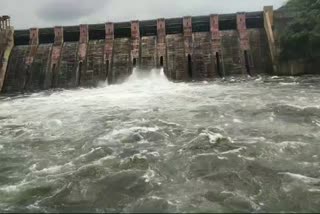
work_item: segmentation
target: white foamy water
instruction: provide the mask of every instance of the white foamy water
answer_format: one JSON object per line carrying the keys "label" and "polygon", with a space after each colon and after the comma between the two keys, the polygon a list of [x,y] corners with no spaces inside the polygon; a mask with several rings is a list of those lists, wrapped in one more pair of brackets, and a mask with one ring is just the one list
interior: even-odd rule
{"label": "white foamy water", "polygon": [[12,212],[97,212],[101,211],[108,212],[208,212],[212,211],[231,212],[310,212],[317,211],[319,206],[318,183],[320,176],[319,168],[320,110],[319,105],[320,77],[305,77],[295,78],[273,77],[242,78],[232,77],[212,82],[174,83],[167,80],[162,69],[154,69],[148,72],[135,70],[125,83],[120,85],[102,86],[98,88],[52,91],[0,98],[0,209]]}

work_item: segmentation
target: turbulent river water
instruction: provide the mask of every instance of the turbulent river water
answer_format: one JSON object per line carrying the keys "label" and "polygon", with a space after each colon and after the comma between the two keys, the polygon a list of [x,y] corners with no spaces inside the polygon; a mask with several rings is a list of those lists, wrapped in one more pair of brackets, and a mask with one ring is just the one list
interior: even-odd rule
{"label": "turbulent river water", "polygon": [[320,212],[320,77],[281,77],[229,78],[212,82],[174,83],[168,81],[160,70],[153,70],[148,77],[140,77],[136,71],[125,84],[104,86],[92,89],[60,90],[6,97],[0,97],[0,212],[234,212]]}

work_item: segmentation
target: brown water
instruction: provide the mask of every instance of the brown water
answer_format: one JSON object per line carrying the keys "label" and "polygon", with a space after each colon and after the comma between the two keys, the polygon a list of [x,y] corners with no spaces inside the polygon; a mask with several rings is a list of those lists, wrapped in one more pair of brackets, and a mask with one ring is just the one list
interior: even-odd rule
{"label": "brown water", "polygon": [[170,83],[155,69],[150,77],[142,79],[135,74],[124,85],[102,86],[100,88],[54,91],[0,98],[0,211],[5,212],[233,212],[320,212],[320,140],[320,77],[285,77],[230,78],[213,82],[183,83]]}

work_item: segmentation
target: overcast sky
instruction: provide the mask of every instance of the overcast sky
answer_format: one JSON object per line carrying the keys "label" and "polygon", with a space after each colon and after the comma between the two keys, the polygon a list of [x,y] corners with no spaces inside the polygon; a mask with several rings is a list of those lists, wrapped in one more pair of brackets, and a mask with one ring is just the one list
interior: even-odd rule
{"label": "overcast sky", "polygon": [[148,19],[176,17],[188,15],[205,15],[213,13],[227,13],[247,11],[255,11],[262,10],[264,5],[273,5],[277,8],[284,4],[286,0],[133,0],[44,0],[0,0],[0,15],[11,15],[13,26],[17,29],[24,29],[34,27],[52,27],[58,25],[76,25],[81,23],[86,24],[103,23],[107,21],[117,22],[118,21],[129,21],[135,19],[143,20]]}

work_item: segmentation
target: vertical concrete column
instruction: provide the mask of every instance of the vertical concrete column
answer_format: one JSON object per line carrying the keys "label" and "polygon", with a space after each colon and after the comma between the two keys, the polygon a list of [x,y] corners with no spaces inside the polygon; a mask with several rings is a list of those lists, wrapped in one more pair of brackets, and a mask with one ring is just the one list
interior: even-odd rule
{"label": "vertical concrete column", "polygon": [[158,62],[159,66],[160,64],[160,57],[163,57],[164,60],[166,57],[166,24],[165,19],[162,18],[157,20],[157,46]]}
{"label": "vertical concrete column", "polygon": [[1,28],[3,31],[6,27],[5,26],[5,16],[2,16],[1,19]]}
{"label": "vertical concrete column", "polygon": [[183,20],[183,27],[184,39],[185,55],[188,56],[189,54],[192,55],[192,45],[193,47],[192,40],[192,17],[184,17]]}
{"label": "vertical concrete column", "polygon": [[140,30],[139,21],[131,21],[131,61],[134,66],[137,65],[140,58]]}
{"label": "vertical concrete column", "polygon": [[54,42],[52,50],[51,59],[51,69],[54,65],[55,66],[57,67],[60,61],[62,48],[64,41],[63,27],[55,27],[54,29],[55,39],[54,37]]}
{"label": "vertical concrete column", "polygon": [[212,49],[214,53],[218,52],[219,54],[221,51],[221,36],[219,28],[219,16],[217,15],[211,15],[210,18],[210,29],[211,33]]}
{"label": "vertical concrete column", "polygon": [[25,63],[27,67],[31,66],[31,65],[33,62],[35,54],[36,54],[39,43],[39,29],[37,28],[32,28],[30,29],[29,44],[29,49],[28,54],[25,60]]}
{"label": "vertical concrete column", "polygon": [[210,25],[212,53],[212,59],[214,67],[215,74],[212,74],[212,76],[216,76],[214,75],[217,74],[221,76],[223,76],[223,68],[222,64],[223,64],[221,40],[221,34],[219,28],[219,16],[217,15],[211,15],[210,18]]}
{"label": "vertical concrete column", "polygon": [[0,16],[0,30],[4,29],[3,28],[3,18],[4,17]]}
{"label": "vertical concrete column", "polygon": [[79,61],[81,62],[85,61],[87,52],[87,48],[89,39],[89,32],[88,25],[80,25],[80,32],[79,47],[78,51]]}
{"label": "vertical concrete column", "polygon": [[0,29],[3,30],[5,29],[5,22],[6,16],[1,16],[0,19]]}
{"label": "vertical concrete column", "polygon": [[162,18],[157,20],[157,63],[158,67],[160,67],[162,66],[164,70],[164,73],[168,76],[167,72],[167,68],[166,63],[167,65],[166,39],[166,23],[164,18]]}
{"label": "vertical concrete column", "polygon": [[30,32],[29,39],[30,37],[29,45],[38,45],[39,43],[39,29],[37,28],[32,28],[31,27]]}
{"label": "vertical concrete column", "polygon": [[28,53],[25,59],[25,66],[24,73],[21,73],[25,75],[24,78],[24,82],[23,89],[26,90],[32,78],[32,73],[30,70],[30,68],[33,62],[38,48],[39,42],[39,29],[37,28],[31,28],[29,32],[30,32],[29,37],[29,48]]}
{"label": "vertical concrete column", "polygon": [[2,31],[0,31],[0,41],[3,42],[3,50],[0,50],[0,92],[2,91],[4,83],[8,65],[9,58],[12,50],[14,46],[14,31],[13,27],[8,27],[10,28]]}
{"label": "vertical concrete column", "polygon": [[240,43],[240,49],[242,52],[240,55],[243,66],[243,70],[246,71],[247,74],[251,75],[250,63],[249,56],[250,47],[249,38],[246,25],[246,14],[244,13],[238,13],[237,16],[237,29],[239,33]]}
{"label": "vertical concrete column", "polygon": [[61,56],[62,49],[64,41],[64,38],[63,27],[57,26],[54,29],[55,38],[54,39],[54,43],[52,48],[51,57],[51,61],[49,69],[49,71],[46,76],[46,79],[44,88],[46,88],[55,87],[57,84],[59,71],[59,67]]}
{"label": "vertical concrete column", "polygon": [[106,68],[106,77],[109,83],[111,83],[112,79],[112,59],[113,53],[114,35],[114,24],[109,22],[105,24],[105,44],[104,57],[104,61]]}
{"label": "vertical concrete column", "polygon": [[273,6],[264,6],[264,13],[267,14],[268,14],[268,18],[270,22],[271,27],[273,27],[274,23],[274,13]]}
{"label": "vertical concrete column", "polygon": [[264,27],[267,35],[269,48],[272,62],[273,66],[273,72],[276,73],[277,73],[278,69],[278,52],[280,52],[278,49],[277,51],[275,37],[273,29],[274,19],[274,15],[273,6],[265,6],[264,9]]}
{"label": "vertical concrete column", "polygon": [[250,49],[248,33],[247,34],[246,21],[246,17],[245,13],[238,13],[237,16],[237,28],[239,33],[240,39],[240,46],[241,50],[245,51]]}
{"label": "vertical concrete column", "polygon": [[82,73],[83,71],[84,73],[83,68],[84,67],[83,65],[86,60],[88,46],[89,38],[89,29],[88,25],[86,25],[82,24],[81,26],[80,24],[80,35],[78,51],[78,61],[79,61],[77,70],[76,75],[77,84],[80,85]]}
{"label": "vertical concrete column", "polygon": [[183,18],[183,30],[184,40],[185,60],[185,74],[181,76],[181,75],[178,74],[177,77],[179,79],[192,79],[194,75],[193,74],[193,65],[192,61],[193,49],[193,43],[192,24],[192,17],[188,16]]}

